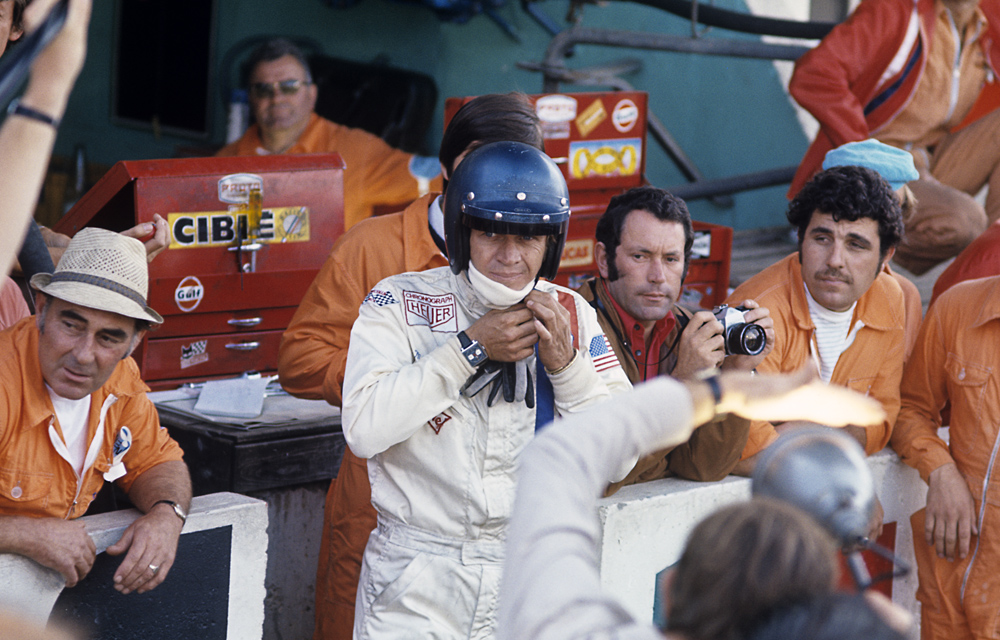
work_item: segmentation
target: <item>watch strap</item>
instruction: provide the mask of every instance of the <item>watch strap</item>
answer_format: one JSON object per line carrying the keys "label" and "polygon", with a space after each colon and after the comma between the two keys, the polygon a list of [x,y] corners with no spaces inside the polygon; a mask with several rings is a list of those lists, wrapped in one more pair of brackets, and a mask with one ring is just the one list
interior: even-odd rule
{"label": "watch strap", "polygon": [[187,515],[179,504],[173,501],[164,499],[156,501],[152,506],[154,507],[160,504],[167,504],[171,506],[178,517],[182,520],[182,524],[186,524]]}
{"label": "watch strap", "polygon": [[463,331],[457,334],[460,343],[462,356],[474,367],[477,367],[488,359],[488,355],[479,342],[472,339]]}

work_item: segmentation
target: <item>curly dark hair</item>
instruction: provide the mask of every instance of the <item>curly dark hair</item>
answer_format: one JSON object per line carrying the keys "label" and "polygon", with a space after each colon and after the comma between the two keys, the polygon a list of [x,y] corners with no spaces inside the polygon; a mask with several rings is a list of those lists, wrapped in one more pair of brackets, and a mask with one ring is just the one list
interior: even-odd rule
{"label": "curly dark hair", "polygon": [[[23,30],[23,12],[27,5],[30,4],[31,0],[14,0],[12,15],[12,22],[11,31],[19,31]],[[8,44],[14,44],[19,41],[15,40]]]}
{"label": "curly dark hair", "polygon": [[876,172],[868,168],[856,166],[837,166],[822,172],[813,177],[790,203],[787,213],[787,218],[791,224],[797,227],[800,249],[807,228],[815,211],[833,216],[834,221],[846,220],[853,221],[869,217],[879,223],[880,255],[883,259],[889,250],[898,244],[903,234],[903,224],[899,199],[886,181]]}
{"label": "curly dark hair", "polygon": [[608,259],[609,280],[616,281],[619,276],[615,262],[616,251],[621,241],[621,236],[627,216],[631,211],[638,210],[647,211],[661,221],[675,222],[683,227],[685,236],[683,277],[686,279],[694,237],[690,213],[684,201],[665,190],[651,186],[644,186],[631,189],[611,199],[605,212],[599,220],[596,229],[596,240],[604,244]]}

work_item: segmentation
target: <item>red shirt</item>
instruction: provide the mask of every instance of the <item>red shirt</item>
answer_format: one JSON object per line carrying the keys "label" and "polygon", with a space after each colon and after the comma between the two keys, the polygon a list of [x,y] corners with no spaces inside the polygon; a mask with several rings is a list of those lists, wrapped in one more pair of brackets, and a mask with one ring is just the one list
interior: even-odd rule
{"label": "red shirt", "polygon": [[[614,296],[608,295],[627,335],[621,336],[643,375],[643,381],[653,378],[658,375],[661,359],[659,355],[664,342],[677,323],[676,318],[671,310],[664,318],[657,321],[653,327],[649,349],[645,348],[644,327],[619,305]],[[606,282],[601,278],[601,286],[606,286]],[[657,354],[651,358],[648,354]]]}

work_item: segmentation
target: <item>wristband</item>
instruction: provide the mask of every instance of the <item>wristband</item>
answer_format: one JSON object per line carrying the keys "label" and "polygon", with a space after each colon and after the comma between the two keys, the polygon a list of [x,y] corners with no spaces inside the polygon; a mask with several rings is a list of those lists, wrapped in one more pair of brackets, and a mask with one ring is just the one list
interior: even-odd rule
{"label": "wristband", "polygon": [[59,128],[60,120],[35,109],[21,104],[19,99],[15,99],[9,105],[7,111],[8,115],[14,115],[23,117],[52,126],[55,130]]}
{"label": "wristband", "polygon": [[573,356],[569,362],[565,365],[553,371],[550,371],[546,368],[545,370],[548,375],[557,375],[563,372],[569,368],[576,360],[579,353],[579,350],[574,350]]}
{"label": "wristband", "polygon": [[722,399],[722,391],[718,375],[711,375],[703,380],[709,387],[711,391],[715,405],[718,406]]}

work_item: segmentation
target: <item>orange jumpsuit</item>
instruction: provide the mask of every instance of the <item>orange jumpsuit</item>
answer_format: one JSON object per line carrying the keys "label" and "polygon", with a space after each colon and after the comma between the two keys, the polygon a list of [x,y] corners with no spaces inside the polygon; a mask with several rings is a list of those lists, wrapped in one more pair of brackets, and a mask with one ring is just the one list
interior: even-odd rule
{"label": "orange jumpsuit", "polygon": [[[136,478],[158,463],[182,459],[182,451],[161,426],[154,406],[145,393],[148,389],[139,376],[138,366],[131,357],[119,363],[106,383],[91,395],[87,442],[99,437],[101,443],[97,457],[78,483],[75,470],[56,451],[50,439],[49,424],[62,436],[44,383],[38,357],[38,331],[34,317],[28,317],[0,334],[0,484],[0,514],[42,517],[75,518],[83,515],[104,483],[103,474],[112,467],[113,449],[122,427],[127,426],[132,435],[132,444],[122,459],[127,473],[116,482],[126,493]],[[103,425],[103,433],[97,437],[98,425]]]}
{"label": "orange jumpsuit", "polygon": [[987,230],[962,251],[955,259],[940,275],[934,285],[931,300],[931,304],[948,289],[957,283],[967,280],[991,276],[1000,275],[1000,221],[990,225]]}
{"label": "orange jumpsuit", "polygon": [[[344,182],[344,222],[346,230],[363,219],[372,216],[375,206],[380,205],[394,206],[404,205],[432,190],[440,191],[442,185],[439,165],[436,159],[421,157],[395,149],[376,136],[365,131],[342,126],[312,114],[309,123],[297,142],[285,154],[296,154],[338,152],[345,161]],[[216,156],[237,156],[264,155],[268,153],[262,146],[258,124],[253,124],[245,133],[242,138],[222,148]]]}
{"label": "orange jumpsuit", "polygon": [[[377,283],[388,276],[409,271],[420,271],[447,265],[447,260],[434,243],[428,228],[428,208],[435,195],[427,195],[413,203],[402,212],[363,221],[340,238],[304,297],[281,342],[278,368],[282,386],[295,396],[323,400],[340,407],[350,332],[364,298]],[[371,502],[367,462],[345,449],[340,469],[327,494],[316,585],[316,640],[348,639],[352,638],[356,595],[362,556],[370,534],[376,525],[376,514]]]}
{"label": "orange jumpsuit", "polygon": [[[911,516],[919,580],[917,597],[922,604],[922,639],[1000,638],[1000,531],[997,524],[1000,513],[1000,481],[995,470],[997,452],[1000,447],[1000,283],[1000,276],[960,283],[948,290],[930,307],[902,381],[902,406],[890,443],[907,464],[917,469],[926,482],[933,470],[953,461],[966,480],[974,501],[980,535],[972,537],[967,559],[951,561],[937,557],[934,549],[924,540],[924,509]],[[950,445],[937,436],[944,407],[950,403]]]}
{"label": "orange jumpsuit", "polygon": [[[867,427],[866,453],[870,455],[884,448],[887,443],[900,406],[899,385],[902,374],[904,354],[904,312],[903,295],[895,278],[881,271],[877,278],[856,304],[854,323],[860,320],[864,323],[853,342],[842,354],[832,374],[831,383],[851,388],[880,401],[888,416],[883,423]],[[726,302],[734,305],[751,298],[768,309],[773,320],[776,339],[775,347],[757,368],[760,373],[787,372],[798,370],[812,358],[818,358],[813,337],[814,327],[809,312],[798,254],[792,254],[756,275],[736,289]],[[756,454],[778,438],[774,425],[754,420],[751,424],[748,442],[743,452],[744,459]]]}

